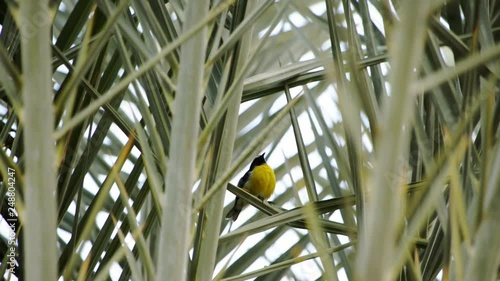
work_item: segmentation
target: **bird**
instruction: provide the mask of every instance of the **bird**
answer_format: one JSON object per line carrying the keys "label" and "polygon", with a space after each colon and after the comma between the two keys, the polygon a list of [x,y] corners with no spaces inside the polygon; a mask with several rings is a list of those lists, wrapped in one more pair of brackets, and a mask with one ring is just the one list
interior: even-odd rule
{"label": "bird", "polygon": [[[273,169],[265,162],[265,152],[254,159],[251,164],[249,169],[239,181],[237,186],[257,197],[263,201],[268,199],[273,194],[276,183],[276,178]],[[226,216],[226,218],[235,221],[246,204],[240,197],[236,197],[235,202],[233,207]]]}

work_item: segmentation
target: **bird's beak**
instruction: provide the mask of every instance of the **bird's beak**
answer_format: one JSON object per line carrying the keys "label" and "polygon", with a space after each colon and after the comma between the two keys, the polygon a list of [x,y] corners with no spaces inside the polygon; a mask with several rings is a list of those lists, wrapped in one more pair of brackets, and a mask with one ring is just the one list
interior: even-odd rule
{"label": "bird's beak", "polygon": [[263,157],[265,156],[265,151],[262,155],[259,156]]}

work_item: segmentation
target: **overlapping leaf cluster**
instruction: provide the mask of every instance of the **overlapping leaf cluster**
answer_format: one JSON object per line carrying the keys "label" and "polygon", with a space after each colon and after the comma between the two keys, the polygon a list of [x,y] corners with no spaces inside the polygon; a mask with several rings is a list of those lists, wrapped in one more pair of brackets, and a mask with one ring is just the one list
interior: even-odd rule
{"label": "overlapping leaf cluster", "polygon": [[[45,229],[57,235],[58,260],[40,259],[40,264],[26,264],[24,256],[41,254],[22,242],[40,234],[17,229],[18,279],[31,270],[57,267],[58,276],[70,280],[169,280],[159,274],[162,268],[179,270],[170,274],[192,280],[317,280],[498,280],[500,247],[500,111],[498,88],[498,38],[500,7],[496,1],[409,1],[287,0],[273,1],[211,0],[209,10],[197,11],[194,0],[125,0],[109,1],[57,0],[23,20],[17,2],[0,0],[0,123],[2,195],[7,188],[8,167],[17,171],[17,213],[42,222],[47,210],[33,210],[25,204],[26,194],[38,188],[25,172],[27,159],[39,152],[25,144],[30,117],[24,114],[30,81],[24,68],[44,69],[37,60],[22,62],[23,36],[47,21],[52,26],[51,67],[54,121],[39,129],[52,131],[56,149],[57,229]],[[222,218],[231,205],[225,197],[226,185],[263,149],[279,180],[270,206],[230,185],[226,188],[256,206],[248,208],[231,227]],[[176,127],[176,118],[186,112],[199,112],[192,127]],[[7,272],[8,239],[0,240],[1,272]],[[200,92],[202,107],[195,111],[196,99],[180,103],[180,96]],[[196,148],[187,153],[170,144],[194,140]],[[185,172],[194,178],[175,180],[167,176]],[[184,234],[187,247],[169,239]],[[202,49],[207,54],[201,62],[192,57]],[[4,199],[1,215],[7,220],[8,206]],[[187,261],[170,265],[183,255]],[[159,249],[181,249],[170,253]],[[177,225],[161,225],[172,220]]]}

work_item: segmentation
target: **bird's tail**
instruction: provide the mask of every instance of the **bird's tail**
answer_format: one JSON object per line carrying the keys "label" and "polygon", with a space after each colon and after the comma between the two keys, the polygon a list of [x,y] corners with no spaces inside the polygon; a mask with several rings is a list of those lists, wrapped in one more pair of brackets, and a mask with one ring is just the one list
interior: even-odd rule
{"label": "bird's tail", "polygon": [[238,217],[243,208],[243,203],[242,205],[239,201],[241,200],[237,197],[236,197],[234,206],[233,207],[228,213],[226,216],[226,219],[230,219],[233,221],[235,221]]}

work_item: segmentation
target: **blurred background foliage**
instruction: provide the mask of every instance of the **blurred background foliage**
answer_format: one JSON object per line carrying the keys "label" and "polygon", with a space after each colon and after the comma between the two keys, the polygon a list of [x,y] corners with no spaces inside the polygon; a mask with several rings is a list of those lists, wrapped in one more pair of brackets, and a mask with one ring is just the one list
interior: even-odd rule
{"label": "blurred background foliage", "polygon": [[[198,4],[193,0],[51,0],[49,8],[34,14],[31,22],[18,21],[18,1],[0,1],[0,123],[2,195],[6,192],[7,167],[16,168],[18,209],[22,213],[24,193],[35,187],[24,186],[25,153],[37,153],[24,146],[22,87],[31,82],[23,80],[20,28],[36,28],[42,14],[49,15],[52,32],[52,80],[57,181],[57,260],[41,260],[40,265],[23,263],[32,250],[23,247],[23,241],[37,234],[18,229],[18,271],[9,277],[8,266],[7,197],[2,204],[0,254],[3,277],[22,280],[26,272],[37,266],[57,267],[58,280],[172,280],[167,276],[158,276],[160,255],[171,261],[180,256],[187,256],[187,268],[177,268],[192,280],[499,280],[500,253],[500,107],[498,85],[500,6],[496,0],[417,1],[325,0],[232,0],[210,0],[210,8],[194,24],[186,25],[188,10]],[[201,104],[196,130],[196,159],[193,168],[175,164],[169,156],[178,148],[169,145],[187,131],[171,126],[180,111],[199,112],[190,105],[174,102],[187,88],[179,89],[179,82],[189,78],[183,68],[202,71]],[[229,184],[228,190],[252,202],[233,225],[222,219],[232,205],[233,194],[225,191],[228,181],[234,185],[255,156],[263,152],[276,173],[277,184],[272,204],[265,204]],[[192,203],[185,225],[161,225],[166,216],[185,215],[165,211],[165,197],[185,190],[165,187],[167,170],[178,171],[194,168],[190,196]],[[188,229],[189,246],[180,253],[159,251],[162,239],[170,243],[161,228],[176,230]],[[186,43],[201,33],[206,34],[204,63],[186,64],[190,50]],[[38,218],[44,220],[44,209]]]}

